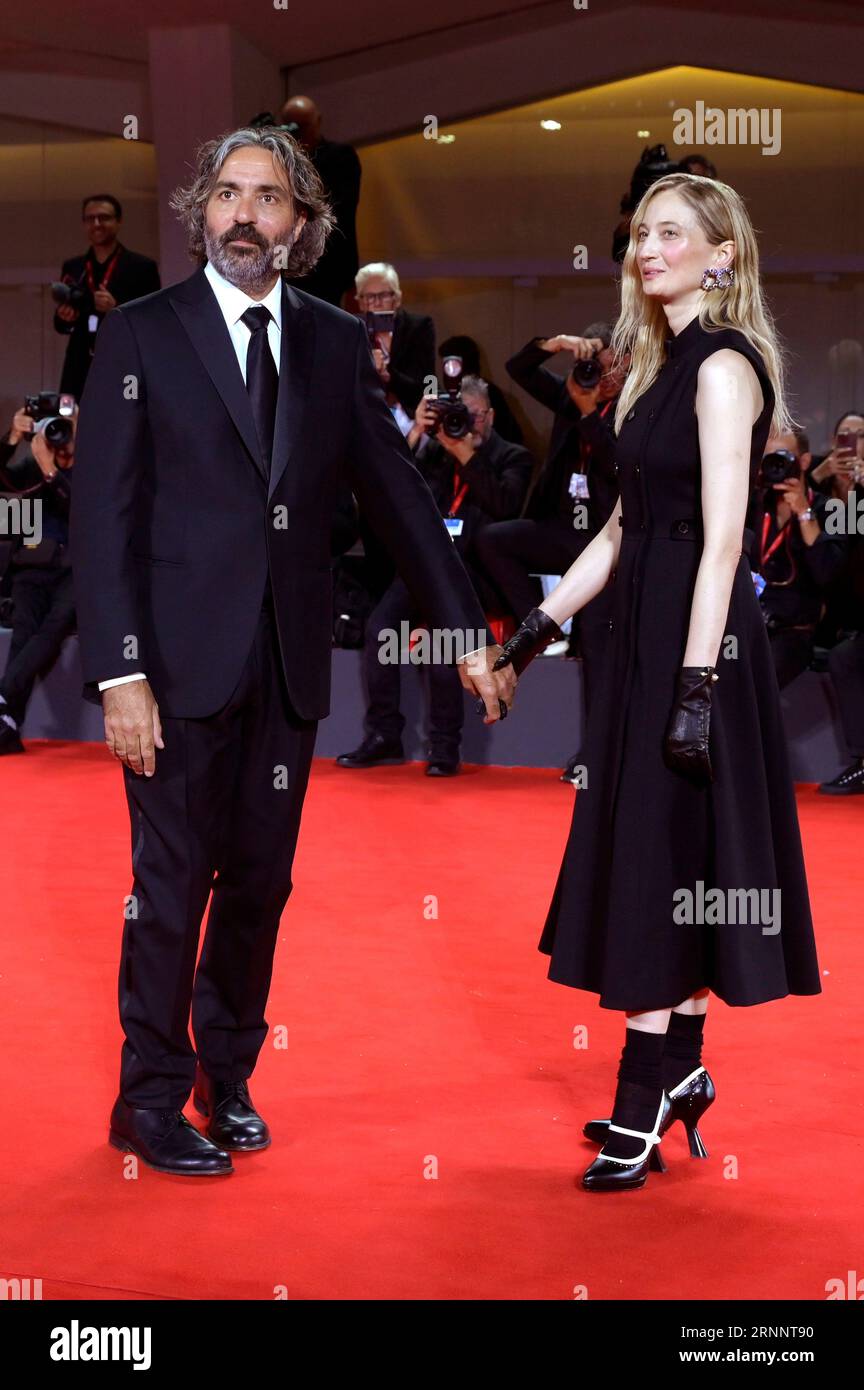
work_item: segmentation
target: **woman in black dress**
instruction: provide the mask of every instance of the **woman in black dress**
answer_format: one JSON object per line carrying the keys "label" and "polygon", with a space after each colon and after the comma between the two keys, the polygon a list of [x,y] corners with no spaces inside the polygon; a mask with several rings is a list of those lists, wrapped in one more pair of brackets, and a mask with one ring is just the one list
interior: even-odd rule
{"label": "woman in black dress", "polygon": [[517,674],[607,582],[615,586],[610,648],[586,730],[584,769],[569,838],[539,948],[550,956],[549,979],[598,994],[600,1006],[626,1012],[626,1030],[612,1117],[586,1124],[585,1134],[604,1142],[581,1182],[592,1191],[641,1187],[650,1167],[663,1171],[659,1140],[676,1118],[684,1121],[693,1157],[707,1155],[696,1125],[716,1093],[701,1060],[702,1029],[710,991],[734,1007],[821,990],[798,824],[773,661],[748,562],[747,504],[768,434],[789,429],[780,352],[760,286],[756,240],[744,203],[734,189],[705,177],[672,173],[651,186],[635,212],[622,272],[622,308],[613,343],[618,359],[631,352],[633,361],[616,413],[619,500],[606,526],[506,645],[497,665],[511,661]]}

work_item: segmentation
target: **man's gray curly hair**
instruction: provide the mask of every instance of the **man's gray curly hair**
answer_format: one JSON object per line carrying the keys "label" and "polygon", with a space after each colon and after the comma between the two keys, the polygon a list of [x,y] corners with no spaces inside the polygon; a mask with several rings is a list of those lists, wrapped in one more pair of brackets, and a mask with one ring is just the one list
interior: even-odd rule
{"label": "man's gray curly hair", "polygon": [[270,151],[283,171],[292,197],[295,214],[305,213],[307,220],[289,252],[286,265],[282,269],[282,278],[299,277],[309,273],[321,257],[328,236],[337,223],[318,172],[297,141],[288,133],[275,127],[244,127],[204,143],[197,149],[195,177],[190,184],[175,189],[168,202],[187,230],[187,249],[191,258],[201,264],[207,261],[204,238],[205,206],[227,158],[239,148],[256,147]]}

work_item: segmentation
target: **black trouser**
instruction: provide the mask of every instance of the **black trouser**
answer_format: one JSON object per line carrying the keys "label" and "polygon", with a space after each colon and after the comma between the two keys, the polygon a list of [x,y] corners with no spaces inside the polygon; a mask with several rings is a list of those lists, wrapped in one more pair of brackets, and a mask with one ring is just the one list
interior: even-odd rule
{"label": "black trouser", "polygon": [[[391,740],[400,740],[406,723],[400,708],[401,664],[381,661],[380,656],[387,650],[380,635],[386,628],[395,632],[397,645],[402,649],[400,624],[405,621],[412,625],[424,623],[403,580],[397,577],[386,591],[367,621],[364,645],[364,662],[368,699],[365,727],[367,733],[378,733]],[[454,665],[432,659],[422,667],[429,671],[430,705],[429,758],[458,759],[464,716],[464,688]],[[430,655],[434,657],[434,646],[429,643]]]}
{"label": "black trouser", "polygon": [[858,633],[833,648],[829,653],[828,666],[836,694],[844,737],[850,752],[856,759],[864,757],[864,633]]}
{"label": "black trouser", "polygon": [[779,688],[784,689],[809,667],[813,655],[815,627],[806,630],[776,629],[769,631],[770,646]]}
{"label": "black trouser", "polygon": [[55,661],[64,640],[74,630],[75,612],[72,573],[70,566],[44,567],[21,566],[13,570],[11,594],[14,609],[12,634],[6,667],[0,683],[0,693],[6,702],[10,715],[21,727],[36,677],[45,673]]}
{"label": "black trouser", "polygon": [[[535,574],[564,574],[593,538],[593,533],[575,529],[570,520],[559,518],[537,521],[524,518],[491,524],[478,533],[475,544],[478,565],[487,572],[496,586],[506,598],[518,623],[542,600],[542,587]],[[592,684],[596,677],[596,665],[608,645],[612,603],[612,585],[602,591],[573,618],[573,627],[578,630],[582,652],[585,708],[589,709]]]}
{"label": "black trouser", "polygon": [[[207,1074],[219,1080],[242,1080],[251,1075],[268,1030],[264,1016],[281,913],[292,889],[292,865],[318,723],[300,719],[291,705],[284,683],[272,613],[265,607],[235,692],[220,711],[204,719],[161,718],[165,748],[156,750],[156,772],[150,779],[123,768],[131,824],[133,883],[124,925],[119,982],[120,1017],[126,1037],[122,1049],[120,1091],[127,1104],[147,1108],[183,1108],[193,1084],[196,1058],[188,1033],[190,1010],[197,1054]],[[212,887],[212,897],[200,962],[195,970],[201,920]]]}

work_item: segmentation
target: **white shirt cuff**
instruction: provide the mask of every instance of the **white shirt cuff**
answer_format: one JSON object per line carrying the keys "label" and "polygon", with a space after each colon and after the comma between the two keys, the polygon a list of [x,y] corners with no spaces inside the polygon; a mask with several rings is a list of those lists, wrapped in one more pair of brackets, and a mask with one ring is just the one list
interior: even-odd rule
{"label": "white shirt cuff", "polygon": [[98,689],[102,691],[108,688],[141,679],[146,679],[146,674],[139,672],[117,678],[112,678],[104,681],[98,682]]}
{"label": "white shirt cuff", "polygon": [[489,644],[483,644],[483,646],[464,654],[458,658],[455,664],[462,664],[470,658],[470,657],[487,648]]}

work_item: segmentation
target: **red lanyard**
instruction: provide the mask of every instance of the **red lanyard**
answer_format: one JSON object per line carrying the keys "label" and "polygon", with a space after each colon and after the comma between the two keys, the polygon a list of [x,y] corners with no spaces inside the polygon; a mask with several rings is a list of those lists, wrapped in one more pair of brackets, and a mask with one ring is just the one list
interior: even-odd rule
{"label": "red lanyard", "polygon": [[[118,262],[121,248],[119,244],[107,262],[99,287],[106,290]],[[94,280],[92,261],[88,258],[85,262],[86,275],[91,293],[95,294],[96,288]]]}
{"label": "red lanyard", "polygon": [[779,530],[776,538],[766,550],[766,545],[771,519],[770,514],[766,511],[763,516],[762,537],[760,551],[760,568],[764,568],[768,560],[774,552],[789,536],[789,524],[788,520]]}
{"label": "red lanyard", "polygon": [[448,515],[448,517],[454,517],[460,506],[468,490],[468,483],[463,482],[461,488],[459,486],[459,472],[457,468],[454,472],[454,479],[453,483],[454,495]]}

